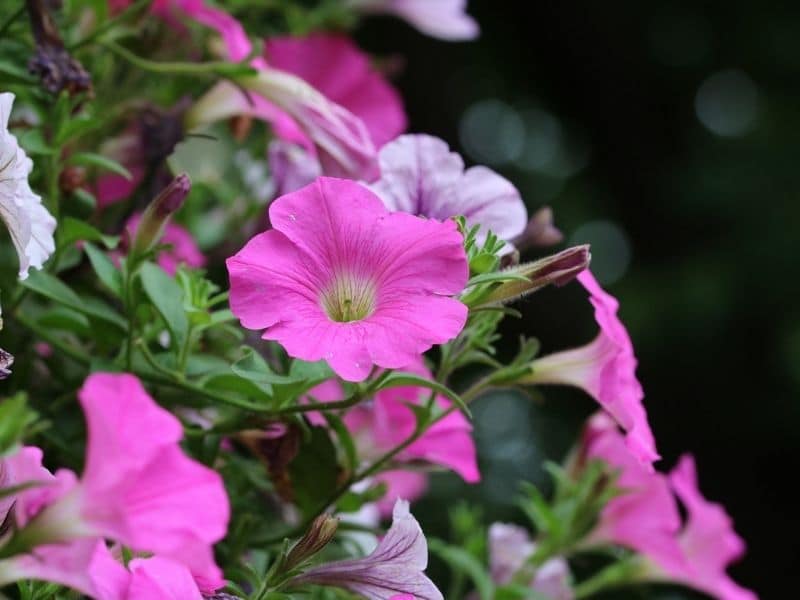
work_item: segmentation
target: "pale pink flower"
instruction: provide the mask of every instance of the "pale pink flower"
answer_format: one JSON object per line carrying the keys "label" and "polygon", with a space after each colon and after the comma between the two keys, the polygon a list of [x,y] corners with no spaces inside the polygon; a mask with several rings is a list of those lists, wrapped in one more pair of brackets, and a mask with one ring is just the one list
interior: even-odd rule
{"label": "pale pink flower", "polygon": [[[169,220],[165,226],[158,246],[167,246],[157,252],[157,263],[168,275],[175,275],[178,266],[182,264],[192,268],[200,268],[206,265],[206,258],[198,247],[191,233],[183,227]],[[128,232],[130,239],[133,239],[137,230],[142,217],[141,213],[136,213],[128,219],[125,228]]]}
{"label": "pale pink flower", "polygon": [[601,288],[589,270],[578,275],[578,280],[588,291],[600,332],[591,344],[575,349],[556,353],[534,360],[531,374],[524,382],[536,384],[561,384],[579,387],[594,398],[616,421],[627,433],[627,443],[633,454],[652,470],[652,462],[659,458],[642,400],[643,390],[635,374],[637,363],[630,338],[625,327],[617,315],[619,305],[616,299]]}
{"label": "pale pink flower", "polygon": [[153,552],[182,562],[187,565],[203,591],[212,591],[222,585],[221,571],[214,563],[212,545],[225,535],[229,513],[228,501],[220,476],[214,471],[188,458],[178,445],[183,431],[180,422],[151,399],[133,375],[96,373],[89,376],[78,395],[87,420],[88,444],[84,471],[80,481],[58,475],[69,483],[63,486],[56,501],[50,498],[43,509],[29,523],[35,534],[47,540],[69,541],[79,538],[111,538],[129,547],[136,552]]}
{"label": "pale pink flower", "polygon": [[466,13],[466,0],[347,0],[348,4],[353,8],[365,13],[375,13],[390,14],[403,19],[420,31],[430,36],[450,41],[469,40],[476,38],[479,34],[479,27],[475,20]]}
{"label": "pale pink flower", "polygon": [[646,555],[657,558],[658,563],[679,566],[684,564],[684,558],[676,539],[681,523],[680,514],[666,477],[642,464],[633,453],[615,422],[606,413],[598,413],[590,419],[584,432],[581,453],[584,458],[601,460],[608,464],[619,476],[615,484],[625,492],[611,500],[603,509],[598,523],[589,538],[594,542],[604,542],[626,546]]}
{"label": "pale pink flower", "polygon": [[[532,542],[527,531],[519,526],[503,523],[493,523],[488,531],[490,571],[492,579],[497,585],[504,585],[512,582],[519,571],[526,566],[528,560],[536,550],[536,544]],[[530,578],[527,582],[527,587],[552,600],[572,600],[574,596],[570,583],[570,573],[568,564],[563,557],[555,557],[546,561],[531,572]]]}
{"label": "pale pink flower", "polygon": [[279,342],[291,356],[309,361],[326,360],[336,373],[350,382],[366,379],[373,365],[388,368],[401,368],[413,362],[434,344],[441,344],[455,337],[465,324],[468,309],[452,296],[461,292],[469,276],[462,238],[453,221],[441,223],[402,213],[389,213],[374,194],[356,182],[323,177],[305,188],[277,199],[270,207],[270,220],[274,228],[252,238],[238,254],[226,260],[231,282],[230,302],[232,310],[246,329],[265,329],[263,338]]}
{"label": "pale pink flower", "polygon": [[468,226],[481,225],[478,240],[484,240],[488,229],[507,242],[520,235],[527,225],[527,211],[518,191],[509,181],[486,167],[477,166],[464,170],[464,162],[457,153],[451,152],[446,142],[433,136],[415,134],[401,136],[381,148],[379,154],[380,179],[370,186],[390,209],[441,220],[460,215],[465,217]]}
{"label": "pale pink flower", "polygon": [[757,600],[757,594],[740,586],[727,575],[726,570],[729,565],[743,556],[745,552],[745,542],[734,532],[732,520],[721,505],[706,500],[698,488],[695,461],[690,455],[684,455],[669,476],[670,484],[686,510],[687,518],[679,537],[680,546],[686,559],[684,564],[658,563],[669,578],[702,591],[721,600]]}
{"label": "pale pink flower", "polygon": [[442,594],[424,573],[428,561],[427,542],[419,524],[409,511],[408,502],[399,499],[394,506],[392,525],[374,551],[364,558],[340,561],[319,565],[292,579],[293,585],[313,584],[337,586],[363,596],[369,600],[388,600],[405,594],[420,600],[443,600]]}
{"label": "pale pink flower", "polygon": [[375,476],[374,481],[386,485],[386,492],[376,503],[379,514],[383,519],[391,515],[395,502],[399,499],[406,499],[412,502],[422,497],[429,487],[429,477],[427,473],[419,471],[391,469]]}
{"label": "pale pink flower", "polygon": [[19,259],[19,278],[25,280],[31,267],[40,269],[55,249],[54,233],[56,221],[42,203],[41,197],[32,191],[28,179],[34,164],[19,145],[15,136],[9,132],[8,127],[14,96],[10,93],[0,93],[0,218],[5,224]]}
{"label": "pale pink flower", "polygon": [[275,139],[270,142],[268,149],[268,158],[269,168],[275,187],[275,196],[280,196],[296,191],[312,182],[322,174],[322,168],[316,156],[299,145],[279,139]]}

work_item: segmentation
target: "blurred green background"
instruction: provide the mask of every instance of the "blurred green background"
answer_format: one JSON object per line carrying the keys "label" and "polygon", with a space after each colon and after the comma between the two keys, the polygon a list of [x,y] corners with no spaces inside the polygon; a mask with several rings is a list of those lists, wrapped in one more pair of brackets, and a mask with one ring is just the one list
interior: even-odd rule
{"label": "blurred green background", "polygon": [[[748,545],[748,556],[731,570],[735,578],[768,599],[794,596],[800,528],[795,496],[787,487],[800,466],[800,319],[798,269],[794,251],[800,239],[800,182],[797,163],[800,146],[800,4],[793,2],[506,2],[471,0],[468,8],[482,26],[482,37],[475,43],[449,44],[430,39],[391,19],[371,19],[357,34],[366,49],[387,57],[406,100],[412,130],[443,136],[472,163],[487,163],[518,185],[530,209],[550,204],[568,243],[591,241],[596,275],[621,302],[621,313],[635,343],[650,418],[666,470],[687,450],[696,454],[703,490],[709,498],[723,502]],[[488,518],[514,519],[513,497],[519,477],[543,483],[542,458],[561,459],[593,404],[577,391],[545,389],[541,403],[503,393],[483,400],[475,409],[485,482],[473,490],[446,476],[435,480],[433,496],[418,507],[428,529],[445,533],[448,499],[481,497]],[[521,304],[525,320],[505,323],[506,351],[511,355],[519,332],[537,336],[546,352],[590,341],[596,330],[584,292],[576,284],[539,293]],[[681,592],[667,592],[668,598],[689,597]]]}

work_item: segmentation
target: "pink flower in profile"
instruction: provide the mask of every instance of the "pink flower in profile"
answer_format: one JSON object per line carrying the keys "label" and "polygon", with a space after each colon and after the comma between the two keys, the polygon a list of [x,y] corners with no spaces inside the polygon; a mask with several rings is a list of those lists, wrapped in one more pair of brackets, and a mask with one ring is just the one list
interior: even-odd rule
{"label": "pink flower in profile", "polygon": [[566,560],[561,557],[553,557],[534,569],[527,561],[536,550],[536,544],[532,542],[527,531],[519,526],[502,523],[493,523],[488,531],[490,571],[492,579],[497,585],[505,585],[511,583],[523,568],[530,568],[530,577],[526,578],[528,588],[551,600],[572,600],[574,596],[570,583],[570,571]]}
{"label": "pink flower in profile", "polygon": [[460,215],[465,217],[468,226],[481,225],[479,240],[485,239],[487,229],[492,231],[502,240],[512,240],[525,230],[527,223],[527,211],[518,191],[509,181],[486,167],[477,166],[464,170],[464,162],[457,153],[451,152],[446,142],[433,136],[417,134],[401,136],[384,146],[379,153],[380,179],[370,186],[390,209],[441,220]]}
{"label": "pink flower in profile", "polygon": [[347,0],[351,7],[365,13],[376,13],[391,14],[405,20],[420,31],[430,36],[450,41],[469,40],[476,38],[479,34],[479,27],[475,20],[466,13],[466,0]]}
{"label": "pink flower in profile", "polygon": [[745,545],[742,539],[735,533],[731,519],[721,505],[706,500],[698,488],[695,461],[690,455],[684,455],[669,476],[670,485],[687,511],[687,520],[679,536],[678,541],[686,559],[685,563],[677,566],[671,563],[659,564],[669,578],[704,592],[721,600],[757,600],[757,594],[740,586],[727,575],[726,568],[744,555]]}
{"label": "pink flower in profile", "polygon": [[452,296],[461,292],[469,274],[462,239],[453,221],[441,223],[402,213],[389,213],[374,194],[356,182],[322,177],[305,188],[277,199],[270,207],[269,216],[274,228],[252,238],[238,254],[226,260],[231,282],[231,309],[247,329],[264,329],[263,338],[279,342],[291,356],[310,361],[325,360],[338,375],[351,382],[366,379],[373,365],[388,368],[401,368],[414,362],[426,349],[454,338],[464,327],[468,309]]}
{"label": "pink flower in profile", "polygon": [[388,600],[406,595],[421,600],[443,600],[442,594],[424,573],[428,561],[427,542],[419,524],[409,511],[408,502],[398,499],[394,507],[392,525],[374,551],[364,558],[339,561],[317,566],[294,578],[290,583],[295,585],[310,584],[337,586],[363,596],[369,600]]}
{"label": "pink flower in profile", "polygon": [[[170,221],[165,226],[159,245],[167,247],[159,251],[157,257],[157,263],[168,275],[175,275],[178,266],[182,264],[192,268],[200,268],[206,265],[206,258],[199,249],[191,233],[181,226]],[[129,218],[125,227],[128,232],[130,239],[133,239],[137,230],[142,217],[141,213],[136,213]]]}
{"label": "pink flower in profile", "polygon": [[316,33],[303,37],[285,36],[271,37],[266,40],[264,56],[269,66],[292,74],[304,80],[328,98],[362,120],[375,147],[382,146],[404,131],[407,125],[407,120],[400,95],[371,64],[369,57],[358,48],[347,36],[328,33]]}
{"label": "pink flower in profile", "polygon": [[[270,66],[300,77],[328,98],[362,120],[375,147],[381,146],[405,130],[407,121],[400,96],[371,65],[368,56],[359,50],[347,36],[325,33],[318,33],[305,37],[275,37],[267,39],[264,57]],[[311,140],[297,137],[293,130],[285,130],[285,120],[274,124],[278,136],[294,142],[279,140],[270,145],[270,167],[277,180],[278,195],[294,191],[309,183],[323,171]],[[273,146],[276,142],[282,144],[274,151]]]}
{"label": "pink flower in profile", "polygon": [[[418,387],[397,387],[378,392],[372,401],[351,408],[342,419],[355,440],[360,458],[371,461],[401,443],[413,434],[417,420],[408,404],[420,404],[426,401],[429,391]],[[477,483],[480,479],[474,441],[471,434],[472,426],[461,412],[456,411],[434,424],[421,437],[398,454],[397,461],[414,461],[419,460],[451,469],[469,483]],[[376,480],[387,484],[387,494],[378,502],[382,514],[390,514],[397,498],[417,499],[427,487],[427,475],[419,472],[399,470],[390,470],[380,474]],[[308,394],[316,400],[324,402],[343,400],[343,390],[336,380],[329,380],[312,389]],[[403,371],[410,372],[427,377],[431,375],[419,358],[414,363],[403,367]],[[442,396],[437,396],[436,401],[439,410],[447,410],[452,403]],[[312,421],[318,424],[325,423],[320,415],[311,415]]]}
{"label": "pink flower in profile", "polygon": [[601,288],[590,271],[585,270],[577,278],[590,294],[590,301],[594,307],[595,318],[600,328],[598,336],[588,345],[575,349],[548,355],[533,362],[531,375],[524,382],[536,384],[561,384],[579,387],[594,398],[616,421],[627,433],[627,443],[634,456],[651,469],[653,462],[659,458],[642,400],[643,391],[635,373],[637,363],[630,338],[625,327],[617,315],[619,305],[616,299]]}
{"label": "pink flower in profile", "polygon": [[685,562],[676,538],[681,525],[680,514],[666,477],[642,464],[632,452],[616,423],[606,413],[597,413],[589,421],[583,435],[582,455],[587,459],[604,460],[618,475],[616,485],[623,490],[622,494],[614,498],[604,507],[597,525],[590,536],[591,541],[612,543],[628,547],[648,556],[653,557],[661,564],[668,564],[678,568]]}
{"label": "pink flower in profile", "polygon": [[78,394],[87,420],[88,444],[84,472],[79,482],[71,472],[57,472],[56,479],[64,485],[43,487],[50,495],[43,500],[35,496],[26,502],[25,514],[32,513],[39,507],[45,507],[26,524],[39,539],[57,542],[68,542],[84,538],[110,538],[127,546],[136,552],[153,552],[182,562],[188,566],[203,591],[212,591],[222,585],[221,571],[214,563],[212,545],[225,535],[229,513],[228,501],[220,476],[214,471],[192,460],[184,454],[179,445],[183,430],[179,421],[152,400],[133,375],[96,373],[89,376]]}

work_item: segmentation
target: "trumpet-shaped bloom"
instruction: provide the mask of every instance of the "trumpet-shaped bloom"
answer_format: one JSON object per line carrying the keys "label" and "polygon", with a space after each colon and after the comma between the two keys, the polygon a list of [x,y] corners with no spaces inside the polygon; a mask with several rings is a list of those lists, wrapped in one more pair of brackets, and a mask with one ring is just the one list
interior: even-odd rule
{"label": "trumpet-shaped bloom", "polygon": [[312,182],[322,174],[322,168],[317,158],[301,146],[279,139],[275,139],[270,142],[268,150],[268,158],[269,168],[275,187],[275,196],[280,196],[296,191]]}
{"label": "trumpet-shaped bloom", "polygon": [[[199,249],[191,233],[182,226],[169,221],[164,228],[163,234],[158,245],[167,247],[158,251],[157,262],[162,269],[170,275],[174,275],[179,265],[183,264],[189,267],[196,268],[203,267],[206,263],[205,257]],[[141,214],[137,213],[131,216],[126,223],[126,228],[132,240],[141,221]]]}
{"label": "trumpet-shaped bloom", "polygon": [[291,356],[311,361],[325,359],[336,373],[350,381],[365,380],[373,365],[399,369],[413,362],[434,344],[444,343],[457,335],[465,324],[468,309],[452,296],[460,292],[466,283],[468,271],[462,238],[453,222],[436,222],[401,213],[389,213],[375,195],[356,182],[321,177],[311,185],[278,199],[270,207],[270,219],[274,228],[252,238],[227,264],[231,282],[230,307],[246,329],[264,329],[263,338],[280,342]]}
{"label": "trumpet-shaped bloom", "polygon": [[0,217],[8,229],[11,239],[19,258],[19,278],[27,279],[29,268],[40,268],[56,248],[53,235],[56,225],[56,221],[43,205],[41,198],[30,189],[28,178],[34,165],[19,145],[15,136],[9,132],[8,125],[14,97],[12,93],[0,93]]}
{"label": "trumpet-shaped bloom", "polygon": [[390,14],[403,19],[420,31],[430,36],[450,41],[469,40],[476,38],[479,34],[479,27],[475,20],[466,13],[466,0],[349,0],[350,6],[365,13],[375,13]]}
{"label": "trumpet-shaped bloom", "polygon": [[380,179],[371,186],[389,209],[442,220],[459,215],[465,216],[468,226],[481,225],[480,239],[484,239],[488,228],[503,240],[511,240],[523,232],[527,224],[527,212],[519,193],[509,181],[486,167],[478,166],[464,170],[463,159],[442,140],[428,135],[415,134],[401,136],[381,148],[379,156]]}
{"label": "trumpet-shaped bloom", "polygon": [[419,600],[443,600],[442,594],[424,573],[427,563],[427,542],[419,524],[409,511],[408,501],[398,500],[394,507],[392,525],[374,551],[364,558],[340,561],[317,566],[295,578],[293,584],[313,584],[338,586],[365,597],[370,600],[389,600],[399,595],[407,594]]}
{"label": "trumpet-shaped bloom", "polygon": [[332,101],[341,106],[362,120],[375,146],[380,147],[396,137],[407,127],[407,121],[400,95],[370,63],[369,57],[359,49],[348,37],[339,34],[317,33],[304,37],[271,37],[266,41],[264,56],[269,66],[292,74],[301,78]]}
{"label": "trumpet-shaped bloom", "polygon": [[744,541],[735,533],[731,519],[721,505],[706,500],[699,490],[694,459],[688,455],[684,455],[669,476],[670,485],[686,509],[688,517],[679,537],[680,546],[686,559],[684,565],[660,564],[671,578],[722,600],[756,600],[756,594],[740,586],[725,573],[728,565],[742,557],[745,551]]}
{"label": "trumpet-shaped bloom", "polygon": [[[528,532],[519,526],[502,523],[495,523],[490,526],[488,534],[489,546],[490,573],[493,581],[500,586],[511,583],[520,570],[526,567],[528,559],[536,550],[536,545],[531,540]],[[561,557],[555,557],[548,560],[531,572],[527,584],[529,588],[552,600],[572,600],[574,596],[570,583],[570,574],[567,562]]]}
{"label": "trumpet-shaped bloom", "polygon": [[625,327],[617,315],[619,305],[616,299],[601,288],[590,271],[586,270],[577,277],[589,293],[596,320],[600,328],[598,336],[589,344],[581,348],[555,353],[533,361],[533,374],[526,380],[531,383],[572,385],[580,388],[590,395],[608,412],[627,433],[627,443],[632,453],[652,470],[652,462],[659,458],[642,400],[643,390],[635,374],[637,363],[630,338]]}

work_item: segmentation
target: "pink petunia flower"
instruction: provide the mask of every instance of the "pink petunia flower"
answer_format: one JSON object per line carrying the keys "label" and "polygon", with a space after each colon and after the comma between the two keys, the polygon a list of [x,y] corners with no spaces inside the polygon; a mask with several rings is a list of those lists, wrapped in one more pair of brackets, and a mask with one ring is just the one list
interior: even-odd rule
{"label": "pink petunia flower", "polygon": [[420,600],[443,600],[442,594],[424,573],[428,561],[427,542],[419,524],[409,511],[408,502],[399,499],[394,506],[392,525],[374,551],[364,558],[339,561],[317,566],[294,578],[291,583],[296,585],[311,584],[337,586],[363,596],[369,600],[388,600],[405,594]]}
{"label": "pink petunia flower", "polygon": [[135,559],[130,562],[129,567],[131,573],[130,580],[124,600],[202,600],[202,596],[189,570],[181,563],[158,556],[145,559]]}
{"label": "pink petunia flower", "polygon": [[[731,519],[720,505],[707,501],[698,490],[694,460],[689,456],[684,456],[669,476],[648,470],[632,454],[616,425],[607,415],[600,413],[591,418],[584,433],[582,455],[587,458],[602,460],[618,473],[617,485],[624,493],[610,501],[602,511],[598,523],[588,538],[588,543],[612,543],[634,549],[645,558],[645,568],[639,576],[642,580],[676,582],[699,590],[721,600],[755,600],[757,595],[733,582],[726,572],[726,567],[744,554],[745,544],[733,530]],[[688,516],[682,520],[676,499],[682,503]]]}
{"label": "pink petunia flower", "polygon": [[263,338],[279,342],[291,356],[310,361],[325,360],[338,375],[351,382],[366,379],[373,365],[388,368],[401,368],[412,363],[434,344],[441,344],[455,337],[465,324],[468,309],[452,296],[460,292],[466,283],[468,272],[462,237],[451,220],[443,223],[402,213],[389,213],[374,194],[356,182],[323,177],[305,188],[277,199],[270,207],[269,216],[274,228],[252,238],[238,254],[226,260],[231,282],[230,302],[231,309],[247,329],[265,329]]}
{"label": "pink petunia flower", "polygon": [[379,155],[380,179],[370,186],[390,209],[442,220],[459,215],[465,216],[468,226],[481,225],[479,240],[485,239],[487,230],[492,230],[501,240],[512,240],[525,230],[527,223],[527,211],[518,191],[509,181],[486,167],[477,166],[464,170],[464,162],[457,153],[451,152],[446,142],[433,136],[417,134],[401,136],[381,148]]}
{"label": "pink petunia flower", "polygon": [[[499,585],[509,584],[526,565],[528,560],[536,550],[536,544],[532,542],[527,531],[519,526],[503,523],[493,523],[488,531],[490,572],[492,580]],[[572,600],[574,596],[570,583],[570,571],[566,560],[561,557],[553,557],[531,571],[527,584],[528,588],[551,600]]]}
{"label": "pink petunia flower", "polygon": [[479,36],[479,27],[475,20],[466,13],[466,0],[347,0],[348,4],[356,10],[366,13],[375,13],[390,14],[403,19],[420,31],[433,37],[449,41],[470,40]]}
{"label": "pink petunia flower", "polygon": [[[360,457],[365,460],[373,460],[401,443],[413,433],[416,425],[416,419],[409,405],[425,403],[430,391],[417,387],[397,387],[378,392],[372,401],[352,408],[344,415],[343,420],[355,441]],[[476,484],[480,479],[474,441],[471,434],[472,426],[461,412],[453,412],[431,427],[417,440],[398,454],[396,458],[400,461],[410,461],[419,460],[446,467],[457,473],[467,482]],[[387,494],[378,502],[382,514],[390,514],[395,501],[399,498],[413,500],[421,496],[427,486],[427,474],[397,469],[381,473],[375,480],[387,484]],[[317,401],[328,402],[343,399],[343,390],[337,381],[329,380],[313,388],[308,394]],[[407,366],[402,370],[424,376],[431,375],[420,359]],[[440,410],[445,410],[451,406],[451,402],[442,396],[437,396],[436,402]],[[324,424],[324,418],[313,413],[310,417],[315,424]]]}
{"label": "pink petunia flower", "polygon": [[222,585],[221,572],[214,562],[212,545],[225,535],[229,516],[229,504],[220,476],[214,471],[188,458],[178,444],[183,432],[180,422],[151,399],[136,378],[130,375],[96,373],[88,377],[78,396],[87,419],[88,445],[84,471],[79,482],[70,471],[58,471],[55,484],[22,492],[23,510],[14,514],[29,519],[25,531],[37,539],[62,543],[87,538],[111,538],[129,547],[136,552],[153,552],[179,561],[188,566],[203,591],[212,591]]}
{"label": "pink petunia flower", "polygon": [[659,564],[669,578],[702,591],[721,600],[757,600],[757,594],[740,586],[727,575],[726,570],[729,565],[743,556],[745,552],[745,543],[734,531],[732,521],[722,506],[705,499],[699,490],[694,459],[689,455],[684,455],[668,477],[671,487],[685,508],[688,516],[678,540],[686,560],[684,564],[676,565],[669,563]]}
{"label": "pink petunia flower", "polygon": [[[157,257],[157,263],[165,272],[172,276],[176,273],[178,266],[182,264],[192,268],[200,268],[206,265],[206,258],[199,249],[191,233],[181,226],[170,221],[165,226],[159,245],[168,247],[159,251]],[[134,238],[142,217],[141,213],[136,213],[129,218],[125,226],[130,238]]]}
{"label": "pink petunia flower", "polygon": [[642,400],[643,391],[635,373],[637,363],[630,338],[625,327],[617,315],[619,305],[616,299],[601,288],[589,270],[578,275],[578,280],[588,291],[600,332],[590,344],[576,349],[555,353],[533,361],[532,374],[525,379],[526,383],[572,385],[580,388],[590,395],[608,412],[627,433],[627,443],[633,455],[652,470],[652,463],[659,458]]}
{"label": "pink petunia flower", "polygon": [[[359,50],[347,36],[323,33],[318,33],[305,37],[275,37],[267,39],[264,56],[269,65],[300,77],[328,98],[362,120],[375,147],[380,147],[406,129],[407,121],[400,96],[371,65],[368,56]],[[310,140],[298,139],[293,130],[284,131],[284,121],[275,123],[276,134],[284,139],[270,143],[270,168],[276,178],[278,196],[293,191],[313,181],[323,171]],[[293,143],[286,142],[285,139],[294,139]],[[275,143],[280,145],[273,150]]]}

